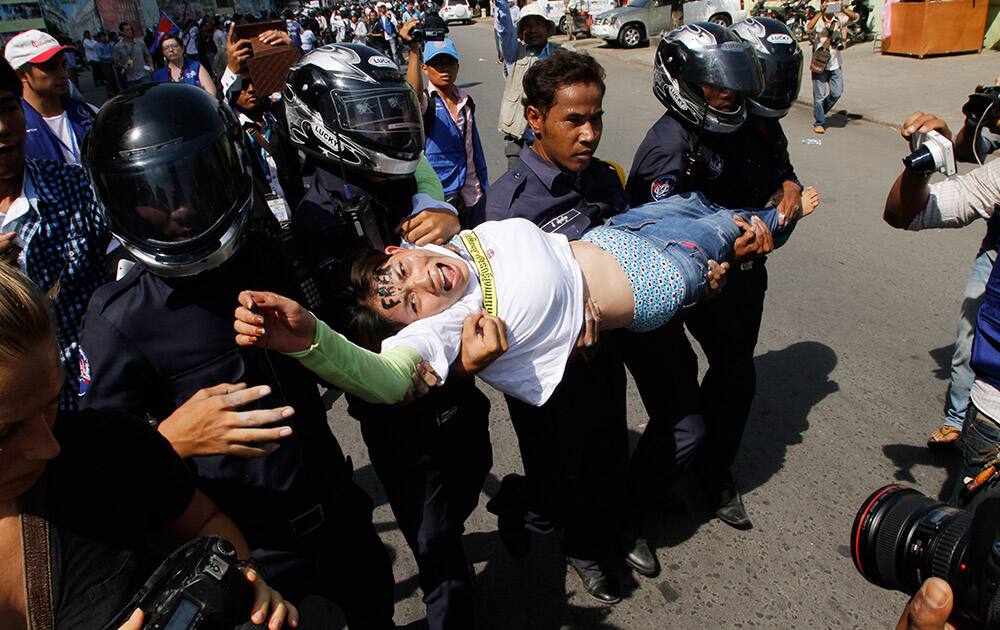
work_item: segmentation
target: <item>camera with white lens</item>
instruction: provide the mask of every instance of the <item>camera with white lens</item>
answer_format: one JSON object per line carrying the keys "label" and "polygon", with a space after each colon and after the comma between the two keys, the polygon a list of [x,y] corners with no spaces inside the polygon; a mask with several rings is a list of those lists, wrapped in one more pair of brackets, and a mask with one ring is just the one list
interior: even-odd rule
{"label": "camera with white lens", "polygon": [[947,176],[954,175],[957,171],[952,142],[934,130],[924,133],[914,134],[910,140],[912,153],[902,159],[903,163],[908,170],[921,175],[930,175],[937,171]]}

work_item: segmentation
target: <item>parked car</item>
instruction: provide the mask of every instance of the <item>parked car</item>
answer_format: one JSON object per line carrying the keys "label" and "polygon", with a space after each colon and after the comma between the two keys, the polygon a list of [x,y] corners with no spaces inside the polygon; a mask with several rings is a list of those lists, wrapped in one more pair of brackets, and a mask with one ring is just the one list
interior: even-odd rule
{"label": "parked car", "polygon": [[684,23],[707,21],[717,23],[727,27],[749,16],[749,4],[748,0],[698,0],[691,2],[686,2],[683,6],[683,15]]}
{"label": "parked car", "polygon": [[628,5],[594,16],[591,32],[593,36],[618,44],[624,48],[635,48],[647,42],[650,35],[660,33],[671,24],[672,0],[629,0]]}
{"label": "parked car", "polygon": [[[592,35],[617,44],[625,48],[634,48],[648,42],[650,34],[658,34],[672,27],[672,8],[673,0],[629,0],[628,5],[596,16],[593,20]],[[683,4],[683,18],[685,23],[701,21],[709,21],[729,26],[734,22],[748,16],[747,0],[692,0]]]}
{"label": "parked car", "polygon": [[[569,7],[577,12],[575,23],[577,32],[587,31],[586,23],[588,16],[594,16],[613,9],[619,6],[619,0],[571,0]],[[567,31],[566,26],[565,3],[561,0],[537,0],[545,12],[547,18],[557,25],[557,32],[565,34]]]}
{"label": "parked car", "polygon": [[444,0],[439,10],[439,15],[447,22],[463,22],[467,24],[471,24],[473,20],[469,0]]}

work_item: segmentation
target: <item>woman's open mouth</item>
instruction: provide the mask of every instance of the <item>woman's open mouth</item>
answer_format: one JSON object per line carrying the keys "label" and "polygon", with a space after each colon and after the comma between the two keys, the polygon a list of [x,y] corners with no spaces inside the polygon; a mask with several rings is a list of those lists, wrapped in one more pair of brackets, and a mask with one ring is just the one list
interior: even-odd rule
{"label": "woman's open mouth", "polygon": [[441,277],[441,286],[444,292],[448,292],[455,286],[457,277],[457,271],[450,265],[439,263],[438,267]]}

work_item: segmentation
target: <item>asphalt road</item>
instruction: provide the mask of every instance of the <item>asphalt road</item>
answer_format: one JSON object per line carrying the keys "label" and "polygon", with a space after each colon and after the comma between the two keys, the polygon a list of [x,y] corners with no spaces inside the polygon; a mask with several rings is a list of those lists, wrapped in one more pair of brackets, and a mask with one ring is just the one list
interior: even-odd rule
{"label": "asphalt road", "polygon": [[[954,456],[930,454],[923,444],[929,431],[939,423],[955,326],[964,284],[985,227],[911,234],[892,230],[879,219],[886,192],[899,167],[906,146],[888,127],[853,121],[827,132],[820,146],[800,144],[812,135],[810,111],[796,106],[784,122],[794,164],[802,180],[821,189],[824,204],[769,261],[770,284],[757,356],[758,394],[736,469],[755,528],[744,534],[711,519],[689,499],[665,512],[656,546],[665,571],[656,579],[624,578],[628,597],[614,608],[597,606],[561,560],[557,540],[535,537],[530,557],[518,561],[507,556],[495,531],[495,520],[483,507],[505,473],[521,470],[515,439],[503,401],[492,391],[491,431],[495,463],[479,507],[467,524],[466,547],[477,573],[477,627],[493,629],[606,628],[885,628],[894,624],[906,597],[871,586],[857,574],[849,558],[848,535],[856,509],[872,489],[897,480],[937,496],[948,482]],[[598,48],[591,51],[608,70],[605,131],[598,156],[629,166],[636,147],[662,109],[652,95],[649,67],[626,60],[636,54]],[[488,22],[451,28],[462,58],[459,83],[476,98],[478,120],[493,180],[505,170],[502,142],[494,127],[503,83]],[[376,499],[378,529],[394,553],[397,584],[396,622],[418,627],[424,612],[412,557],[399,533],[366,455],[357,426],[339,401],[331,411],[330,422],[357,466],[356,477]],[[646,418],[634,388],[629,395],[632,440],[640,434]]]}

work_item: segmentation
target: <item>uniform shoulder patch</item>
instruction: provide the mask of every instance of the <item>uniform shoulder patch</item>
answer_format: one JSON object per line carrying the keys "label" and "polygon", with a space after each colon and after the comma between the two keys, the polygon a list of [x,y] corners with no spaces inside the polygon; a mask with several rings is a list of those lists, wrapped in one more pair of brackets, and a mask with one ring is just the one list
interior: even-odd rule
{"label": "uniform shoulder patch", "polygon": [[676,179],[672,176],[664,176],[653,180],[650,186],[650,194],[653,200],[658,201],[665,199],[672,195],[676,186]]}
{"label": "uniform shoulder patch", "polygon": [[78,378],[79,387],[78,396],[82,397],[88,392],[92,381],[90,362],[82,347],[78,349],[79,358],[79,380]]}

